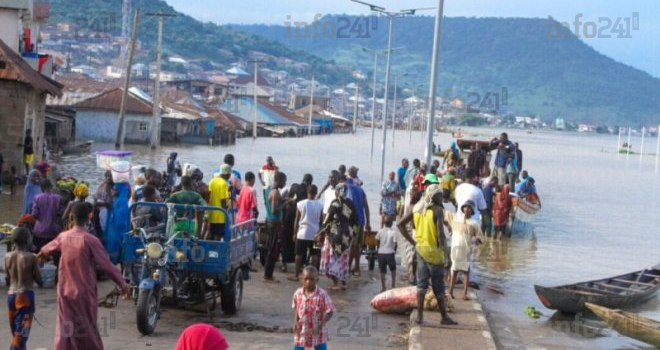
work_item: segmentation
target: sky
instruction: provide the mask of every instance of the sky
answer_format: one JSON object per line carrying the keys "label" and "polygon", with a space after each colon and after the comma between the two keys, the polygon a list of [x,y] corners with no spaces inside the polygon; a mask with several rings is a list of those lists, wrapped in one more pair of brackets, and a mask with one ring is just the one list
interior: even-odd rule
{"label": "sky", "polygon": [[[606,34],[610,34],[611,38],[595,37],[581,39],[601,53],[615,60],[634,67],[660,78],[660,42],[657,37],[660,32],[660,3],[656,0],[638,0],[634,1],[618,0],[445,0],[444,5],[444,16],[453,17],[518,17],[547,19],[549,15],[561,22],[568,22],[572,31],[576,31],[573,23],[578,15],[580,23],[578,33],[583,34],[586,29],[590,35],[592,26]],[[346,0],[242,0],[238,1],[216,0],[165,0],[178,11],[189,15],[201,21],[222,24],[283,24],[289,21],[306,21],[311,23],[315,15],[338,14],[343,13],[355,15],[372,14],[367,6]],[[403,9],[437,7],[439,0],[372,0],[368,1],[385,8],[389,11],[398,11]],[[614,25],[618,19],[622,25],[627,19],[631,22],[630,38],[619,38],[617,33],[604,28],[609,20]],[[638,30],[632,27],[634,13],[638,13]],[[435,10],[419,12],[427,15],[435,15]],[[588,21],[594,23],[585,26]]]}

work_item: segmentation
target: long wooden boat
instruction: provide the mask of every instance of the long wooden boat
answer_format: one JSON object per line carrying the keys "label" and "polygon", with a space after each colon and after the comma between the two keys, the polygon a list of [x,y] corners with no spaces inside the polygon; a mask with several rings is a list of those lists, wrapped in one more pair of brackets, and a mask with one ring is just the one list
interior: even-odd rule
{"label": "long wooden boat", "polygon": [[66,155],[79,154],[91,152],[90,151],[93,145],[93,141],[90,140],[85,142],[65,147],[62,147],[62,154]]}
{"label": "long wooden boat", "polygon": [[621,334],[652,345],[656,347],[660,348],[660,322],[650,319],[642,317],[638,314],[615,309],[611,309],[595,304],[586,302],[585,305],[588,309],[615,330]]}
{"label": "long wooden boat", "polygon": [[596,280],[552,287],[534,286],[537,296],[545,307],[558,310],[567,313],[577,313],[585,311],[585,303],[589,302],[610,308],[621,309],[640,304],[654,297],[660,287],[660,263],[654,267],[617,276]]}

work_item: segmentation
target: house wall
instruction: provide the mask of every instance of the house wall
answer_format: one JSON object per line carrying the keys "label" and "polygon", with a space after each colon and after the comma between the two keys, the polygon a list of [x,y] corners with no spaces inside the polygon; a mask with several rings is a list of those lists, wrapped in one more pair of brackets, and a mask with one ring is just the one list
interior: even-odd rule
{"label": "house wall", "polygon": [[[76,115],[76,140],[92,140],[102,142],[114,142],[118,126],[118,113],[114,111],[79,109]],[[126,124],[124,141],[128,143],[148,143],[151,125],[151,115],[131,114],[126,114],[125,118]],[[146,124],[146,129],[140,130],[140,123]]]}
{"label": "house wall", "polygon": [[10,47],[16,52],[18,52],[19,38],[19,17],[17,9],[4,8],[0,8],[0,38]]}
{"label": "house wall", "polygon": [[0,80],[0,150],[3,154],[6,169],[15,165],[19,174],[23,174],[23,147],[18,145],[23,143],[26,129],[31,128],[34,142],[35,158],[35,163],[42,160],[44,134],[45,126],[45,95],[37,92],[25,84],[13,81]]}

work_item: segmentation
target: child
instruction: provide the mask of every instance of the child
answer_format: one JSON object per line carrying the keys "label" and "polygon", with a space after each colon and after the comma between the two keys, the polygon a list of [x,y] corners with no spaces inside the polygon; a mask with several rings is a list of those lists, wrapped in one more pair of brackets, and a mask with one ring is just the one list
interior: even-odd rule
{"label": "child", "polygon": [[395,289],[396,275],[396,267],[395,254],[397,247],[397,242],[396,231],[392,227],[392,218],[388,216],[385,220],[385,227],[383,228],[377,233],[376,238],[378,249],[378,261],[379,265],[382,289],[381,292],[386,291],[386,277],[387,267],[389,267],[392,277],[392,288]]}
{"label": "child", "polygon": [[11,195],[15,195],[16,191],[16,186],[19,182],[20,184],[20,178],[17,174],[17,170],[15,166],[11,166],[11,180],[10,189]]}
{"label": "child", "polygon": [[459,208],[461,212],[455,214],[449,211],[445,211],[445,221],[448,225],[452,233],[451,248],[451,257],[452,263],[451,267],[452,275],[450,285],[450,297],[454,298],[453,291],[459,272],[463,272],[463,300],[470,300],[467,293],[469,282],[469,274],[471,255],[472,238],[475,237],[480,245],[482,236],[480,224],[471,218],[475,211],[475,205],[473,201],[468,200]]}
{"label": "child", "polygon": [[306,348],[313,348],[316,350],[327,350],[327,345],[329,332],[325,326],[332,316],[335,310],[334,304],[326,291],[316,285],[318,281],[318,271],[315,267],[310,265],[304,268],[302,274],[302,281],[303,287],[297,289],[293,296],[292,306],[295,310],[293,329],[295,336],[294,350],[303,350]]}
{"label": "child", "polygon": [[35,308],[34,293],[32,289],[35,281],[41,287],[43,284],[36,256],[28,250],[31,245],[31,238],[30,231],[24,227],[19,227],[14,230],[13,235],[15,248],[5,256],[5,268],[10,281],[9,289],[7,298],[10,328],[12,333],[12,340],[10,345],[10,349],[26,349],[26,344],[28,339]]}
{"label": "child", "polygon": [[252,219],[257,219],[259,212],[258,213],[256,189],[254,189],[255,177],[254,173],[249,171],[245,173],[245,185],[242,187],[238,197],[237,203],[238,211],[236,218],[236,222],[239,223]]}

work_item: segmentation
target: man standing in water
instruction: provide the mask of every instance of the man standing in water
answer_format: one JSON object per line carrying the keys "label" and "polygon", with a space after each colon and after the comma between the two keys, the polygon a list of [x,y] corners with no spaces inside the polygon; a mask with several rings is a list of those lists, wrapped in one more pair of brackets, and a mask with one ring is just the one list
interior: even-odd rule
{"label": "man standing in water", "polygon": [[[415,204],[412,213],[406,215],[397,226],[404,237],[416,248],[417,260],[417,324],[423,324],[424,302],[430,279],[432,289],[438,303],[442,317],[441,324],[446,325],[453,325],[458,324],[448,316],[445,303],[444,266],[444,255],[445,237],[443,227],[444,216],[442,202],[442,189],[435,183],[426,188],[423,198]],[[415,234],[415,240],[411,237],[407,227],[408,222],[414,222]]]}
{"label": "man standing in water", "polygon": [[[506,167],[508,160],[513,157],[515,153],[515,147],[513,143],[508,139],[508,134],[503,132],[498,139],[496,138],[491,141],[490,149],[497,149],[495,160],[495,167],[494,171],[492,175],[498,178],[498,185],[501,186],[507,182]],[[459,205],[463,205],[460,202]]]}
{"label": "man standing in water", "polygon": [[91,203],[81,202],[75,204],[72,210],[75,224],[73,229],[60,233],[55,239],[42,248],[37,257],[42,261],[56,252],[62,252],[58,274],[57,294],[58,312],[53,350],[76,350],[103,349],[103,345],[97,326],[97,292],[96,267],[100,268],[120,287],[123,299],[128,299],[128,288],[120,272],[110,261],[108,255],[100,241],[86,231],[85,227],[92,211]]}

